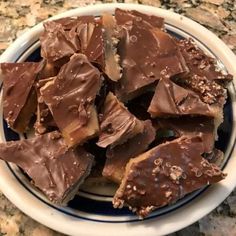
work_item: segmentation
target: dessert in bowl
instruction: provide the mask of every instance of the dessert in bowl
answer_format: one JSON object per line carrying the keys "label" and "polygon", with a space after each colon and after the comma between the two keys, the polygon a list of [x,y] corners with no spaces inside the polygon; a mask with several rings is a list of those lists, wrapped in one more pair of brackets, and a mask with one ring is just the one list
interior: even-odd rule
{"label": "dessert in bowl", "polygon": [[[131,5],[105,5],[76,10],[66,13],[60,17],[75,16],[79,17],[56,19],[44,23],[44,31],[41,24],[33,30],[34,34],[27,45],[21,45],[25,38],[19,39],[17,44],[22,46],[16,58],[14,44],[2,55],[3,98],[4,132],[7,141],[18,139],[18,135],[11,131],[26,132],[27,139],[1,144],[0,158],[19,166],[2,163],[2,171],[5,176],[1,182],[5,194],[19,207],[28,214],[50,227],[68,234],[77,235],[76,227],[80,226],[81,233],[94,234],[87,226],[108,227],[110,233],[115,234],[115,223],[119,222],[121,227],[131,235],[138,232],[166,234],[174,231],[193,222],[207,213],[223,200],[233,187],[232,155],[234,142],[234,106],[233,102],[234,94],[232,76],[235,72],[232,63],[234,56],[220,40],[223,50],[215,50],[218,39],[212,44],[205,38],[204,31],[211,35],[207,30],[198,25],[193,29],[195,23],[183,17],[156,8]],[[30,214],[29,209],[22,203],[23,195],[36,211],[36,214]],[[52,214],[56,217],[47,221],[48,214]],[[167,228],[169,222],[175,221],[173,227]],[[60,218],[63,225],[56,224]],[[7,183],[10,189],[4,190]],[[12,193],[19,189],[18,195]],[[187,220],[183,217],[190,214]],[[218,184],[207,186],[222,181]]]}

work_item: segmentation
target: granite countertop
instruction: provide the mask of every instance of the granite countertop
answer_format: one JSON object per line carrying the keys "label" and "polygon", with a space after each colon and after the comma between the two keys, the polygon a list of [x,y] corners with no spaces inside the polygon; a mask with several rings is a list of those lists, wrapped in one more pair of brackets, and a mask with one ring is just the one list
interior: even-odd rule
{"label": "granite countertop", "polygon": [[[236,53],[236,0],[116,0],[104,0],[100,1],[92,0],[0,0],[0,54],[10,45],[13,40],[18,37],[24,32],[39,22],[49,17],[69,9],[75,8],[91,4],[118,2],[145,4],[164,8],[187,16],[205,26],[216,34]],[[170,236],[182,236],[187,235],[195,236],[200,235],[213,236],[236,235],[236,188],[233,193],[216,209],[198,222]],[[63,234],[53,231],[31,219],[21,212],[3,196],[0,191],[0,235],[15,236],[54,236]]]}

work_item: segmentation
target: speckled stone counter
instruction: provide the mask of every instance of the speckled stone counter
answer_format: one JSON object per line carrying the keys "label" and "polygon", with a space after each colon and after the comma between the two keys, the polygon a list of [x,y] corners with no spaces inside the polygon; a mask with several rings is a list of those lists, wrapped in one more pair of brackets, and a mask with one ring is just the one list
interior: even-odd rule
{"label": "speckled stone counter", "polygon": [[[0,0],[0,54],[9,46],[14,39],[18,37],[24,32],[39,22],[49,17],[69,9],[75,8],[91,4],[95,4],[113,2],[121,2],[143,4],[151,5],[168,9],[187,16],[191,18],[205,26],[216,34],[236,53],[236,0],[170,0],[105,0],[101,1],[91,0]],[[236,236],[236,189],[219,207],[198,222],[170,236],[182,236],[187,235],[196,236],[200,235],[213,236]],[[63,234],[55,232],[36,222],[25,215],[6,199],[0,191],[0,235],[15,236],[54,236]]]}

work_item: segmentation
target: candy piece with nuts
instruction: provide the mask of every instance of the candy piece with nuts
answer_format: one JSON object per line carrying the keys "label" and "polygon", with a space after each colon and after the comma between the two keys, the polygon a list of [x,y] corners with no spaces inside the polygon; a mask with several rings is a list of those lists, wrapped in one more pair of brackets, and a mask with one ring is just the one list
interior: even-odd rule
{"label": "candy piece with nuts", "polygon": [[135,157],[140,154],[147,150],[148,146],[152,143],[155,138],[155,134],[156,134],[155,130],[150,120],[147,120],[143,122],[144,124],[144,128],[143,132],[138,134],[132,138],[126,141],[124,144],[118,145],[114,147],[108,147],[106,154],[107,157],[103,171],[103,176],[104,176],[110,180],[117,183],[120,183],[124,175],[126,165],[130,159],[131,158]]}
{"label": "candy piece with nuts", "polygon": [[101,130],[97,144],[99,146],[104,148],[110,145],[114,146],[125,142],[139,133],[142,133],[144,128],[143,122],[142,122],[129,112],[127,108],[120,102],[115,95],[110,92],[107,96],[102,110],[100,128]]}
{"label": "candy piece with nuts", "polygon": [[71,148],[68,148],[64,140],[59,132],[55,131],[31,139],[27,139],[13,142],[9,142],[0,144],[0,159],[17,164],[32,180],[33,184],[45,194],[50,201],[60,204],[66,204],[71,199],[72,199],[77,192],[80,185],[89,174],[93,161],[93,155],[89,154],[81,147],[75,149]]}
{"label": "candy piece with nuts", "polygon": [[101,83],[100,72],[90,63],[85,55],[79,54],[75,54],[71,57],[70,61],[61,68],[59,73],[55,78],[44,85],[40,90],[40,92],[44,101],[48,106],[57,125],[69,146],[80,144],[93,137],[97,134],[99,129],[97,115],[94,103],[95,98],[100,89]]}
{"label": "candy piece with nuts", "polygon": [[124,204],[126,204],[141,217],[145,217],[152,211],[157,208],[173,203],[187,194],[193,191],[210,184],[218,182],[224,178],[225,176],[217,166],[208,162],[208,161],[201,156],[204,150],[203,142],[197,137],[183,137],[172,141],[159,145],[135,158],[131,159],[127,165],[125,174],[121,184],[114,197],[113,202],[114,207],[122,208]]}
{"label": "candy piece with nuts", "polygon": [[3,80],[3,112],[4,118],[7,122],[9,127],[18,132],[24,132],[28,127],[30,120],[36,109],[37,101],[36,92],[34,88],[34,84],[36,81],[39,74],[43,68],[44,64],[42,63],[24,62],[26,63],[4,63],[0,64],[0,75]]}
{"label": "candy piece with nuts", "polygon": [[155,93],[153,97],[150,105],[148,111],[153,118],[158,117],[174,116],[183,115],[199,115],[217,118],[222,121],[223,116],[222,111],[223,106],[218,104],[209,104],[202,101],[199,95],[195,92],[189,89],[182,87],[178,85],[169,78],[162,78],[159,82],[156,88]]}

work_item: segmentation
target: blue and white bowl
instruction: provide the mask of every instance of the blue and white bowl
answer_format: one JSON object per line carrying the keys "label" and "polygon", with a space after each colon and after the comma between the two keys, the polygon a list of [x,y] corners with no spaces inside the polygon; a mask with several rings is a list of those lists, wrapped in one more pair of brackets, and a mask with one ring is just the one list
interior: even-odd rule
{"label": "blue and white bowl", "polygon": [[[230,193],[236,185],[236,173],[235,168],[236,164],[235,139],[236,135],[235,124],[236,114],[234,81],[229,87],[228,92],[229,97],[224,109],[224,122],[220,127],[218,131],[219,139],[215,145],[225,153],[225,159],[221,167],[228,175],[225,180],[215,185],[198,190],[186,196],[172,205],[158,209],[145,219],[140,220],[126,208],[122,209],[113,209],[111,201],[115,188],[110,185],[98,186],[84,185],[75,199],[71,201],[67,207],[62,207],[55,205],[50,202],[36,189],[32,186],[27,178],[17,166],[4,162],[0,162],[0,189],[18,208],[31,217],[43,224],[55,230],[71,235],[92,236],[90,235],[103,236],[110,235],[115,236],[121,234],[127,236],[136,235],[146,235],[153,236],[169,234],[189,225],[200,219],[211,211],[221,203]],[[212,33],[197,23],[185,17],[166,10],[143,5],[125,4],[103,4],[71,10],[51,18],[52,19],[71,16],[87,15],[90,14],[98,16],[105,12],[113,13],[116,7],[131,10],[135,9],[144,13],[160,16],[165,18],[165,26],[169,33],[179,38],[193,38],[200,48],[216,59],[220,68],[232,74],[236,77],[236,57],[230,49],[218,38]],[[9,62],[38,61],[40,58],[40,51],[39,36],[43,29],[42,23],[30,30],[18,39],[4,52],[0,58],[0,62]],[[1,90],[0,135],[0,141],[3,142],[11,140],[16,140],[29,137],[32,134],[26,134],[20,136],[9,129],[3,120],[2,111],[2,92]]]}

